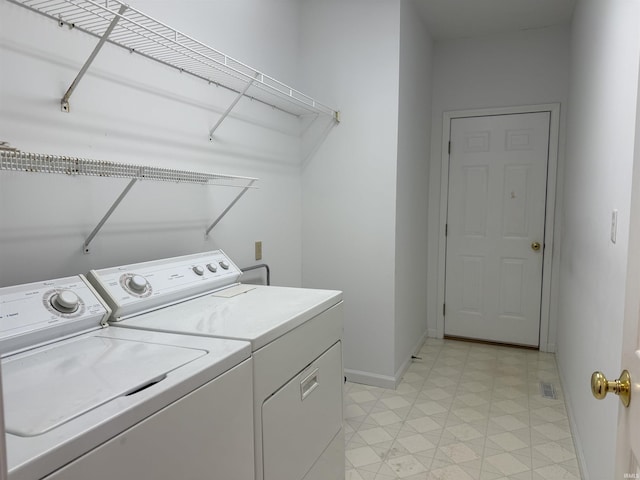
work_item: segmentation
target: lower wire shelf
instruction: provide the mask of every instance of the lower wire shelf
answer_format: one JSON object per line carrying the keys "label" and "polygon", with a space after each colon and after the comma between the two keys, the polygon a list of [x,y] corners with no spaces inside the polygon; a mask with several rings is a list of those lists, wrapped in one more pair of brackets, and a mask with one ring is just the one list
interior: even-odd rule
{"label": "lower wire shelf", "polygon": [[83,245],[83,251],[89,254],[89,245],[93,239],[129,192],[138,180],[145,180],[218,186],[228,186],[242,189],[239,193],[205,231],[206,236],[213,229],[235,204],[249,189],[253,188],[257,178],[174,169],[73,157],[23,152],[7,148],[0,148],[0,171],[10,171],[32,173],[39,173],[92,176],[114,178],[128,178],[130,181],[85,241]]}

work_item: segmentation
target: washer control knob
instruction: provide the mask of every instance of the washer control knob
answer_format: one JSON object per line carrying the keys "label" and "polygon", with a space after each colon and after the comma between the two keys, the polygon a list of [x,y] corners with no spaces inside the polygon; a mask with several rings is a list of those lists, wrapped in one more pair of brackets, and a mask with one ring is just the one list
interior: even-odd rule
{"label": "washer control knob", "polygon": [[215,273],[217,270],[217,266],[215,264],[211,263],[210,263],[206,265],[208,270],[213,273]]}
{"label": "washer control knob", "polygon": [[73,312],[77,310],[80,302],[79,297],[73,292],[69,290],[63,290],[55,294],[51,299],[51,304],[54,309],[62,313],[69,313]]}
{"label": "washer control knob", "polygon": [[219,263],[219,264],[223,269],[228,270],[229,268],[229,263],[227,261],[223,260],[222,259]]}
{"label": "washer control knob", "polygon": [[204,270],[202,266],[194,266],[192,270],[198,275],[201,276],[204,274]]}
{"label": "washer control knob", "polygon": [[145,291],[147,287],[147,282],[144,276],[138,275],[131,276],[127,282],[128,287],[134,292],[141,293]]}

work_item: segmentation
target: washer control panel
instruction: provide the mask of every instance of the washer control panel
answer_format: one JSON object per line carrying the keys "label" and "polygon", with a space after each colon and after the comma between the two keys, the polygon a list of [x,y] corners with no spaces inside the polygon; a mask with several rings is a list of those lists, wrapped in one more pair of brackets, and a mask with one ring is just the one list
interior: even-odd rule
{"label": "washer control panel", "polygon": [[91,286],[82,275],[0,288],[0,351],[3,355],[64,338],[72,335],[99,328],[105,325],[110,312]]}
{"label": "washer control panel", "polygon": [[92,271],[88,274],[88,278],[113,311],[111,321],[118,321],[148,311],[175,303],[238,283],[242,272],[222,250],[189,255]]}

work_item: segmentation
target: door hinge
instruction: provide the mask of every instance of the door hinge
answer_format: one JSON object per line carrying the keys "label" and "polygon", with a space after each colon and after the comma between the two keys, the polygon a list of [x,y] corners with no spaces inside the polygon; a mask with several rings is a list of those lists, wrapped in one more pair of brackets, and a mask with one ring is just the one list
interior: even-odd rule
{"label": "door hinge", "polygon": [[448,154],[451,154],[451,141],[449,141],[448,144]]}
{"label": "door hinge", "polygon": [[443,303],[443,316],[447,315],[446,314],[446,303]]}
{"label": "door hinge", "polygon": [[448,235],[448,224],[445,224],[445,237],[449,236]]}

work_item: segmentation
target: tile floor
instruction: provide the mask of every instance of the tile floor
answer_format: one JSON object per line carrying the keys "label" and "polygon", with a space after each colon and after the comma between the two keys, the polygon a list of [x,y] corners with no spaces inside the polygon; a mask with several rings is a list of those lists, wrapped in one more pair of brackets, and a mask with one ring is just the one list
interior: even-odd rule
{"label": "tile floor", "polygon": [[[345,391],[346,480],[505,480],[578,480],[580,476],[554,355],[529,350],[445,340],[428,339],[418,355],[422,358],[413,362],[396,390],[346,383]],[[553,383],[557,399],[546,399],[540,393],[540,381]]]}

